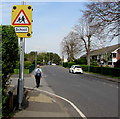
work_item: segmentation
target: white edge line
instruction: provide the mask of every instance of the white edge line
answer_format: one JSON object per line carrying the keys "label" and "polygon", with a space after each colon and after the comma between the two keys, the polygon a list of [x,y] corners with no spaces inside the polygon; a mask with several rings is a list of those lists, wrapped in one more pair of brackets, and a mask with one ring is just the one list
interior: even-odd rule
{"label": "white edge line", "polygon": [[73,107],[79,114],[83,119],[87,119],[87,117],[75,106],[72,102],[67,99],[52,93],[50,93],[50,92],[39,89],[34,88],[30,87],[25,87],[25,88],[38,90],[39,91],[44,92],[59,98],[67,102],[72,106],[73,106]]}

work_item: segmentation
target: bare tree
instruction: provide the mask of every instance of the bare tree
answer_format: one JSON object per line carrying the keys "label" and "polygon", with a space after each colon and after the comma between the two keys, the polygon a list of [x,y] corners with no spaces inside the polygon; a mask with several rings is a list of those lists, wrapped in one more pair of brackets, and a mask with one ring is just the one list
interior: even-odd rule
{"label": "bare tree", "polygon": [[79,23],[80,24],[76,25],[74,29],[76,33],[79,40],[79,42],[83,43],[82,44],[82,46],[83,48],[81,49],[85,49],[86,53],[87,61],[87,65],[90,65],[90,57],[91,43],[92,39],[94,36],[96,29],[91,27],[91,25],[92,24],[88,23],[88,19],[82,18]]}
{"label": "bare tree", "polygon": [[67,55],[69,63],[70,61],[74,61],[76,55],[79,53],[80,49],[80,42],[78,40],[78,38],[77,38],[75,33],[74,32],[70,32],[67,36],[67,37],[64,38],[61,44],[62,48],[62,54],[63,54]]}
{"label": "bare tree", "polygon": [[93,25],[92,26],[92,27],[97,28],[98,28],[98,33],[100,33],[106,35],[106,36],[110,41],[119,36],[120,34],[119,30],[120,16],[119,18],[120,14],[120,6],[119,8],[120,2],[96,2],[94,3],[88,4],[87,6],[87,10],[83,12],[85,17],[87,18],[89,23],[93,22],[94,21],[95,21]]}

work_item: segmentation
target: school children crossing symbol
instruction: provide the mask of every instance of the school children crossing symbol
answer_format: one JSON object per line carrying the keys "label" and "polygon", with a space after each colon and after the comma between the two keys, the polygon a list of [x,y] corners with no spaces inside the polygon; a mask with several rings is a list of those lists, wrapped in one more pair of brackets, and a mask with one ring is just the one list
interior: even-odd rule
{"label": "school children crossing symbol", "polygon": [[32,12],[33,10],[31,5],[14,5],[12,8],[12,16],[11,23],[14,28],[16,33],[18,37],[28,38],[32,36]]}
{"label": "school children crossing symbol", "polygon": [[30,21],[29,20],[24,11],[25,10],[21,10],[14,21],[13,21],[12,25],[31,25]]}

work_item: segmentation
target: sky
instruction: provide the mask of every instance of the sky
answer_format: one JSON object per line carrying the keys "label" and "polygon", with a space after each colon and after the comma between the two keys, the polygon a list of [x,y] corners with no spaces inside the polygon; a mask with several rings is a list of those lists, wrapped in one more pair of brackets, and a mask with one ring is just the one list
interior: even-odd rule
{"label": "sky", "polygon": [[[25,52],[28,53],[32,51],[45,52],[52,52],[61,55],[61,49],[60,44],[64,37],[72,30],[74,25],[77,24],[82,14],[83,13],[79,10],[84,10],[85,8],[85,4],[87,4],[87,2],[26,2],[26,5],[32,5],[33,9],[32,16],[33,19],[32,28],[33,33],[31,38],[26,38],[25,41]],[[20,5],[23,3],[21,2],[3,2],[2,5],[2,25],[11,25],[11,16],[12,6],[15,5]]]}
{"label": "sky", "polygon": [[[53,0],[52,0],[49,2],[38,2],[42,0],[34,0],[34,2],[31,0],[26,0],[26,5],[32,5],[33,9],[32,18],[33,18],[32,29],[33,33],[31,38],[26,38],[25,41],[25,52],[28,53],[32,51],[45,52],[51,52],[56,53],[61,56],[61,43],[64,37],[68,35],[69,32],[73,29],[74,25],[78,23],[80,18],[81,18],[82,14],[81,10],[86,10],[86,6],[84,6],[90,2],[86,2],[88,1],[82,2],[81,0],[77,0],[81,2],[74,2],[71,0],[72,2],[53,2]],[[6,0],[6,2],[2,2],[2,11],[2,25],[11,25],[11,18],[12,6],[15,5],[21,5],[22,3],[23,2],[18,2],[18,0],[10,0],[13,1],[17,1],[15,2],[9,2],[9,0]],[[45,0],[48,1],[50,0]],[[1,7],[0,9],[1,11]]]}

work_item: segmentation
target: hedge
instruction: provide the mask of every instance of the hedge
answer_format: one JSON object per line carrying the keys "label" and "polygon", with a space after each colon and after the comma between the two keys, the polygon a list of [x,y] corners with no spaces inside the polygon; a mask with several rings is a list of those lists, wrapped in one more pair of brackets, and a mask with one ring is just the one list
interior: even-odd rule
{"label": "hedge", "polygon": [[83,69],[83,71],[87,71],[95,73],[97,73],[105,75],[117,76],[118,78],[120,75],[120,68],[104,67],[93,66],[81,65]]}
{"label": "hedge", "polygon": [[63,65],[63,67],[67,68],[66,67],[70,68],[71,66],[77,64],[74,62],[64,62]]}
{"label": "hedge", "polygon": [[68,65],[69,68],[73,65],[77,64],[74,62],[69,62]]}
{"label": "hedge", "polygon": [[31,64],[33,65],[29,66],[29,73],[31,73],[35,68],[35,64]]}
{"label": "hedge", "polygon": [[[35,64],[30,65],[27,69],[24,69],[24,74],[28,74],[32,72],[35,68]],[[14,69],[14,73],[17,74],[19,74],[19,69]]]}
{"label": "hedge", "polygon": [[[14,74],[19,74],[19,69],[14,69]],[[24,74],[29,74],[29,69],[24,69]]]}
{"label": "hedge", "polygon": [[64,62],[63,65],[63,67],[66,67],[64,68],[68,67],[68,62]]}
{"label": "hedge", "polygon": [[[93,66],[91,65],[92,66],[84,65],[79,65],[82,67],[83,71],[91,72],[100,74],[113,76],[118,77],[120,77],[120,68],[106,67]],[[70,68],[71,66],[77,64],[74,62],[65,62],[64,64],[63,62],[63,67],[67,67]]]}
{"label": "hedge", "polygon": [[24,67],[25,69],[29,69],[29,68],[32,64],[32,62],[28,61],[24,61]]}

